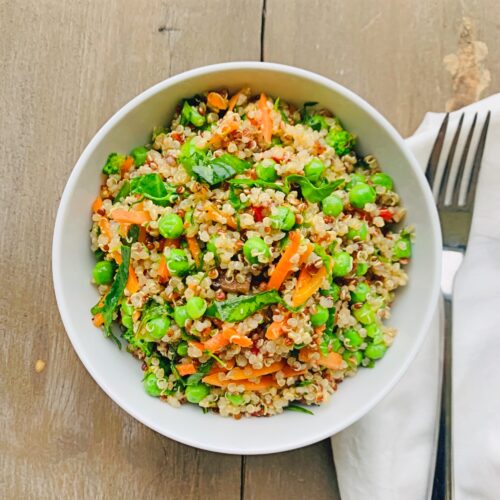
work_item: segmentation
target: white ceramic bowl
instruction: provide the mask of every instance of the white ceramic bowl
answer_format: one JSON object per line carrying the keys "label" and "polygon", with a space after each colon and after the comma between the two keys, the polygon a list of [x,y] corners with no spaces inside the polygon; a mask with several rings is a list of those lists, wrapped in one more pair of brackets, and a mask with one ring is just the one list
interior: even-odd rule
{"label": "white ceramic bowl", "polygon": [[[53,277],[58,306],[67,332],[78,355],[93,378],[112,399],[132,416],[163,435],[186,444],[212,451],[239,454],[261,454],[289,450],[313,443],[337,433],[363,416],[397,383],[415,356],[426,334],[438,297],[440,269],[440,233],[437,215],[429,189],[419,166],[394,128],[373,108],[354,93],[324,77],[296,68],[275,64],[252,62],[236,62],[203,67],[180,74],[151,87],[124,106],[99,130],[81,155],[66,185],[57,214],[53,243]],[[178,102],[183,98],[209,89],[226,88],[235,91],[245,86],[296,103],[316,101],[333,111],[347,128],[358,136],[358,150],[376,156],[384,170],[391,175],[408,211],[407,221],[416,227],[414,256],[409,267],[410,283],[398,293],[390,323],[400,332],[385,357],[372,369],[361,370],[356,376],[343,382],[328,403],[314,409],[314,416],[291,412],[269,418],[245,418],[238,421],[213,414],[203,414],[198,407],[186,405],[176,409],[146,394],[143,389],[140,363],[124,350],[120,350],[91,323],[90,308],[97,302],[98,293],[90,281],[94,258],[89,246],[90,206],[99,189],[101,167],[110,151],[128,151],[131,147],[148,141],[153,127],[168,123]]]}

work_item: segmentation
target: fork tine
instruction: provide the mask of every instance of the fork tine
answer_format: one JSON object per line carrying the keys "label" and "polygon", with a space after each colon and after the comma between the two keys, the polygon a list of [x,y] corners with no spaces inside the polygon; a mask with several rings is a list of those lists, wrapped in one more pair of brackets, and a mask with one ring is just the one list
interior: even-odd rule
{"label": "fork tine", "polygon": [[428,162],[426,169],[426,177],[432,190],[435,178],[444,141],[449,118],[449,113],[446,113],[433,146]]}
{"label": "fork tine", "polygon": [[444,206],[450,173],[452,169],[454,157],[464,118],[464,114],[462,114],[459,120],[459,122],[454,136],[449,150],[447,159],[446,160],[444,173],[441,180],[438,193],[437,204],[439,206]]}
{"label": "fork tine", "polygon": [[484,151],[486,140],[489,124],[491,113],[492,112],[488,111],[481,133],[477,147],[470,176],[467,192],[466,203],[466,207],[472,208],[474,202],[476,190],[482,158]]}
{"label": "fork tine", "polygon": [[473,121],[470,130],[465,143],[464,148],[460,161],[453,188],[453,194],[451,204],[453,206],[458,206],[460,193],[460,189],[467,159],[470,146],[471,142],[474,132],[477,119],[477,113],[475,113]]}

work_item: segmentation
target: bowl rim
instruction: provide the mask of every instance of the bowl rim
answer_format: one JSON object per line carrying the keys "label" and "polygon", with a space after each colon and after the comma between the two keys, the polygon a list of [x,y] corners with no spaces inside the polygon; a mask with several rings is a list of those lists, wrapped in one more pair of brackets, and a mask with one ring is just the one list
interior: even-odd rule
{"label": "bowl rim", "polygon": [[[427,334],[438,303],[441,271],[441,234],[438,215],[432,194],[420,165],[401,136],[385,117],[370,104],[351,90],[336,82],[315,72],[283,64],[253,61],[234,61],[203,66],[186,71],[170,77],[148,88],[129,101],[111,116],[94,135],[81,154],[71,172],[63,191],[56,215],[52,244],[52,273],[55,296],[58,308],[65,330],[78,357],[90,375],[103,391],[118,405],[134,418],[151,429],[178,442],[197,448],[219,453],[257,455],[288,451],[306,446],[330,437],[346,428],[364,416],[382,400],[398,383],[413,361]],[[79,176],[92,152],[106,134],[128,113],[153,95],[175,84],[200,76],[229,70],[260,70],[272,72],[278,72],[311,80],[338,93],[371,115],[378,125],[385,130],[404,156],[411,167],[430,213],[431,230],[434,241],[434,267],[437,272],[431,277],[425,317],[421,318],[420,325],[411,349],[391,380],[378,392],[372,396],[347,419],[335,427],[319,429],[305,437],[298,437],[294,442],[284,443],[257,450],[239,450],[235,447],[206,445],[177,432],[175,427],[165,429],[153,420],[139,415],[134,406],[115,394],[105,381],[98,376],[90,359],[82,352],[78,334],[70,328],[70,312],[66,306],[62,292],[63,284],[61,262],[64,216]]]}

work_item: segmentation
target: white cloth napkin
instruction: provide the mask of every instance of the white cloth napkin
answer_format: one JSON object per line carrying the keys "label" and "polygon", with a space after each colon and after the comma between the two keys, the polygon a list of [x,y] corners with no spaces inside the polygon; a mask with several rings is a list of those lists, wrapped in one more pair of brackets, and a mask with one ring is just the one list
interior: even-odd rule
{"label": "white cloth napkin", "polygon": [[[479,112],[475,138],[479,135],[487,110],[491,110],[492,114],[476,199],[476,206],[466,258],[455,284],[453,329],[454,359],[454,442],[455,492],[457,500],[493,499],[500,498],[500,205],[500,93],[450,114],[450,121],[447,137],[449,142],[461,112],[466,112],[464,130],[468,131],[475,111]],[[438,414],[441,347],[439,313],[435,318],[422,348],[405,376],[387,397],[362,419],[332,438],[333,453],[342,500],[422,500],[429,498],[435,459]],[[415,133],[406,141],[424,169],[444,114],[428,113]],[[473,141],[471,151],[475,151]]]}

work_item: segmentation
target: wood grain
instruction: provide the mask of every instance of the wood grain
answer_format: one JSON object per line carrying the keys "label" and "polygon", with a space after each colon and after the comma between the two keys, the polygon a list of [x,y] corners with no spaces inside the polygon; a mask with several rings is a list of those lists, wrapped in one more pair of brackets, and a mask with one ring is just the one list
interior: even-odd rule
{"label": "wood grain", "polygon": [[426,111],[444,111],[446,102],[452,97],[453,89],[451,76],[445,68],[443,60],[446,55],[457,52],[465,16],[476,26],[475,38],[486,43],[492,53],[484,63],[491,73],[491,82],[483,96],[500,91],[500,60],[496,55],[497,43],[500,32],[500,3],[496,0],[472,0],[458,2],[454,0],[421,0],[417,1],[383,0],[374,1],[366,0],[268,0],[263,54],[266,60],[291,64],[321,73],[357,92],[381,111],[404,136],[413,132]]}
{"label": "wood grain", "polygon": [[[258,59],[260,55],[260,2],[230,1],[136,1],[130,0],[63,2],[48,0],[0,1],[0,20],[3,35],[0,50],[1,85],[0,92],[1,167],[0,200],[0,277],[2,290],[0,308],[2,343],[0,389],[2,396],[0,427],[0,497],[5,498],[150,498],[167,497],[234,499],[240,496],[241,457],[202,452],[166,439],[135,421],[113,403],[91,379],[72,350],[61,323],[53,295],[50,262],[52,228],[59,198],[69,173],[86,143],[102,124],[117,109],[136,94],[173,73],[204,64],[233,59]],[[41,374],[33,369],[38,358],[47,362]],[[235,8],[240,16],[227,23]]]}

